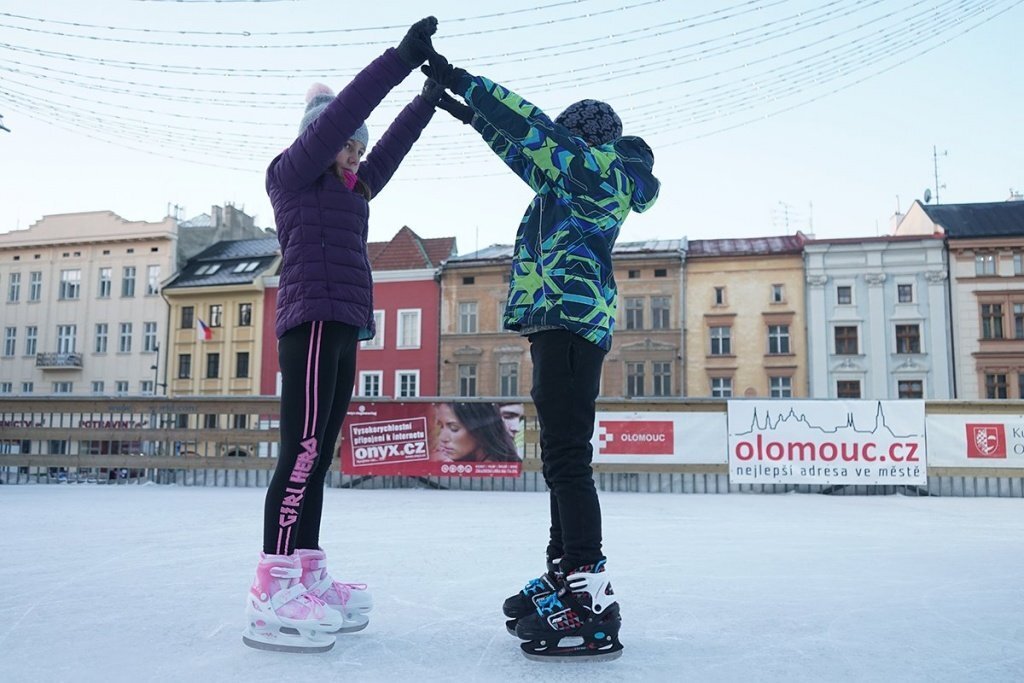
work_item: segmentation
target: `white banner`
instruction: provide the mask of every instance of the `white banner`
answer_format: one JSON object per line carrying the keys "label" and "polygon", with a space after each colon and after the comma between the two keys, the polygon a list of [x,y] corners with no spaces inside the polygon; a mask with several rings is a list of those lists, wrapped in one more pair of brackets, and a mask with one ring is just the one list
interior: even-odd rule
{"label": "white banner", "polygon": [[800,401],[786,400],[734,400],[728,402],[729,474],[731,484],[884,484],[891,485],[926,484],[925,433],[924,401],[914,400],[879,401],[859,400]]}
{"label": "white banner", "polygon": [[963,415],[936,414],[927,416],[927,432],[929,444],[929,464],[938,467],[1019,468],[1024,468],[1024,416],[1011,414]]}
{"label": "white banner", "polygon": [[724,464],[727,460],[726,417],[724,413],[630,412],[597,412],[593,441],[594,463],[630,463]]}

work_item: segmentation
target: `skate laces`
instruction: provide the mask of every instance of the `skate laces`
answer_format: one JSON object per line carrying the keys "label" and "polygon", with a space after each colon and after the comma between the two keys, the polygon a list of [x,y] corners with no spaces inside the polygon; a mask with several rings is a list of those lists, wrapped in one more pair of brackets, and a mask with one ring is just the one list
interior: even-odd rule
{"label": "skate laces", "polygon": [[364,583],[347,583],[336,581],[332,581],[330,588],[336,592],[343,604],[347,603],[353,591],[359,590],[363,591],[367,590],[368,585]]}

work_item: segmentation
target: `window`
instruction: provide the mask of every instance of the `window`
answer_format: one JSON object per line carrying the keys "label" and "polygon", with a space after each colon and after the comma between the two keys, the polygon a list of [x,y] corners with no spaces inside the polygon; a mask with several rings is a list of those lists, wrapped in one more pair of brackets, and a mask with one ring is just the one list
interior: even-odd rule
{"label": "window", "polygon": [[21,390],[23,394],[30,394],[34,392],[34,383],[30,381],[24,383],[23,381]]}
{"label": "window", "polygon": [[[232,416],[232,425],[234,429],[239,430],[243,430],[248,428],[249,416],[245,414],[236,414]],[[235,451],[236,455],[239,451]]]}
{"label": "window", "polygon": [[672,395],[672,384],[671,380],[672,368],[672,362],[652,362],[652,369],[653,390],[652,395],[661,397]]}
{"label": "window", "polygon": [[664,296],[654,296],[651,298],[652,320],[652,329],[669,329],[670,325],[670,297]]}
{"label": "window", "polygon": [[719,286],[714,288],[714,305],[719,306],[725,305],[725,286]]}
{"label": "window", "polygon": [[236,352],[235,375],[236,378],[249,378],[249,359],[250,355],[249,352]]}
{"label": "window", "polygon": [[627,297],[625,300],[625,310],[626,314],[625,325],[625,329],[630,330],[636,330],[643,329],[643,316],[644,300],[640,297]]}
{"label": "window", "polygon": [[238,306],[238,326],[243,327],[248,327],[252,325],[252,303],[240,303]]}
{"label": "window", "polygon": [[8,293],[8,302],[18,302],[20,297],[21,274],[16,272],[10,274]]}
{"label": "window", "polygon": [[69,394],[73,393],[73,383],[69,381],[60,381],[53,383],[53,393],[58,394]]}
{"label": "window", "polygon": [[151,265],[147,267],[147,277],[146,296],[158,295],[159,291],[160,269],[160,265]]}
{"label": "window", "polygon": [[80,270],[61,270],[61,281],[59,295],[59,300],[74,300],[79,298],[80,292]]}
{"label": "window", "polygon": [[98,298],[110,298],[112,289],[112,268],[108,267],[103,267],[99,269]]}
{"label": "window", "polygon": [[916,324],[910,324],[906,325],[896,325],[895,329],[896,335],[896,354],[913,354],[920,353],[921,349],[920,344],[920,327]]}
{"label": "window", "polygon": [[359,387],[360,385],[360,396],[365,397],[377,397],[381,396],[382,375],[381,371],[364,371],[360,373]]}
{"label": "window", "polygon": [[6,327],[4,331],[4,340],[3,355],[6,357],[13,357],[16,352],[16,336],[17,327]]}
{"label": "window", "polygon": [[787,376],[773,376],[769,378],[769,394],[771,398],[792,398],[792,378]]}
{"label": "window", "polygon": [[206,378],[219,378],[219,353],[207,353],[206,374]]}
{"label": "window", "polygon": [[730,398],[732,395],[732,378],[728,377],[715,377],[711,379],[711,396],[714,398]]}
{"label": "window", "polygon": [[140,393],[143,395],[155,395],[154,386],[155,386],[153,380],[141,380],[140,383]]}
{"label": "window", "polygon": [[628,279],[640,279],[640,270],[636,269],[631,269],[627,271]]}
{"label": "window", "polygon": [[835,355],[854,355],[858,354],[858,328],[855,326],[837,326],[834,328],[835,350]]}
{"label": "window", "polygon": [[57,352],[63,354],[75,353],[77,344],[76,338],[77,334],[75,325],[58,325],[57,331],[58,343]]}
{"label": "window", "polygon": [[122,274],[122,283],[121,296],[124,298],[134,297],[135,293],[136,267],[132,266],[124,266]]}
{"label": "window", "polygon": [[384,348],[385,318],[385,311],[381,310],[374,310],[373,314],[375,322],[375,334],[374,338],[360,342],[360,348],[365,349],[376,350]]}
{"label": "window", "polygon": [[667,269],[661,268],[655,268],[654,271],[654,278],[663,278],[667,277]]}
{"label": "window", "polygon": [[906,284],[897,284],[897,297],[898,303],[914,303],[913,288],[913,284],[908,283]]}
{"label": "window", "polygon": [[0,382],[0,394],[13,394],[13,383],[5,381],[6,382]]}
{"label": "window", "polygon": [[771,303],[785,303],[784,287],[782,284],[772,284],[771,287]]}
{"label": "window", "polygon": [[210,275],[216,273],[219,269],[221,264],[205,264],[197,268],[194,275]]}
{"label": "window", "polygon": [[180,379],[187,379],[191,378],[191,354],[179,354],[178,359],[178,373],[177,377]]}
{"label": "window", "polygon": [[157,344],[157,322],[144,322],[143,352],[156,352],[158,347]]}
{"label": "window", "polygon": [[259,261],[253,262],[243,262],[236,264],[232,271],[233,273],[237,273],[254,272],[259,266]]}
{"label": "window", "polygon": [[789,325],[768,325],[768,354],[790,354],[790,346]]}
{"label": "window", "polygon": [[991,399],[1004,399],[1008,398],[1007,385],[1007,374],[985,374],[985,384],[986,398]]}
{"label": "window", "polygon": [[[1018,303],[1013,303],[1013,310],[1015,338],[1018,339],[1024,339],[1024,304]],[[1020,394],[1022,398],[1024,398],[1024,394]]]}
{"label": "window", "polygon": [[710,355],[731,355],[731,327],[727,326],[714,326],[710,328]]}
{"label": "window", "polygon": [[132,345],[132,323],[119,323],[119,342],[118,349],[119,353],[130,353]]}
{"label": "window", "polygon": [[[1018,397],[1024,397],[1024,373],[1018,373]],[[25,391],[23,387],[23,393],[30,393],[30,391]]]}
{"label": "window", "polygon": [[214,304],[209,306],[209,315],[210,319],[209,324],[210,327],[221,327],[223,323],[223,306],[219,304]]}
{"label": "window", "polygon": [[[1017,276],[1024,274],[1024,254],[1021,252],[1014,252],[1013,259],[1014,275]],[[1024,396],[1022,393],[1021,396]]]}
{"label": "window", "polygon": [[218,415],[214,414],[205,414],[204,417],[204,429],[217,429],[219,425]]}
{"label": "window", "polygon": [[93,394],[104,394],[104,382],[101,380],[91,381],[91,390]]}
{"label": "window", "polygon": [[918,399],[923,398],[923,380],[900,380],[898,383],[898,397],[901,399]]}
{"label": "window", "polygon": [[857,399],[861,398],[861,384],[859,380],[838,380],[836,385],[837,389],[836,393],[838,398],[843,399]]}
{"label": "window", "polygon": [[128,381],[119,380],[115,382],[115,393],[120,394],[127,394],[129,390],[129,385]]}
{"label": "window", "polygon": [[404,371],[400,370],[396,372],[396,384],[397,396],[401,398],[419,396],[419,371]]}
{"label": "window", "polygon": [[626,397],[641,397],[645,396],[645,362],[628,362],[626,365],[627,378]]}
{"label": "window", "polygon": [[464,276],[462,279],[462,284],[465,285],[471,285],[475,284],[475,276]]}
{"label": "window", "polygon": [[852,286],[848,285],[841,285],[836,287],[837,304],[842,305],[848,305],[852,304]]}
{"label": "window", "polygon": [[181,312],[180,329],[191,329],[194,325],[194,306],[182,306]]}
{"label": "window", "polygon": [[458,384],[459,396],[477,396],[477,364],[460,364],[458,367]]}
{"label": "window", "polygon": [[977,254],[975,257],[975,268],[976,276],[991,276],[996,274],[996,255],[991,252],[986,254]]}
{"label": "window", "polygon": [[499,396],[519,396],[519,384],[518,380],[519,374],[519,362],[504,362],[499,364]]}
{"label": "window", "polygon": [[1003,313],[1001,304],[981,304],[982,339],[1003,339]]}
{"label": "window", "polygon": [[421,343],[421,311],[418,309],[400,309],[398,312],[398,348],[419,348]]}
{"label": "window", "polygon": [[458,332],[461,334],[471,334],[477,332],[477,302],[459,302],[459,321]]}
{"label": "window", "polygon": [[34,326],[28,326],[26,329],[26,341],[25,352],[27,356],[32,356],[36,355],[37,351],[38,327]]}
{"label": "window", "polygon": [[29,302],[37,302],[41,300],[42,276],[42,272],[34,272],[30,273],[30,279]]}
{"label": "window", "polygon": [[99,323],[95,325],[95,338],[94,351],[97,353],[106,353],[108,348],[108,323]]}

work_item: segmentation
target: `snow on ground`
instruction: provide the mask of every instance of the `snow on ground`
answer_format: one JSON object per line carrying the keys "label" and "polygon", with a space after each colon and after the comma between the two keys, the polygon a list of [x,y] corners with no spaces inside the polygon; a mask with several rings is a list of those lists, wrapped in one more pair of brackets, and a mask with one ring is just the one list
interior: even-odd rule
{"label": "snow on ground", "polygon": [[611,663],[537,663],[522,658],[516,640],[505,632],[500,607],[504,598],[542,570],[547,494],[413,490],[327,490],[322,539],[337,578],[367,581],[377,602],[367,630],[340,638],[333,651],[320,655],[275,654],[246,648],[241,641],[244,599],[261,541],[262,489],[71,485],[0,486],[0,582],[5,588],[0,607],[0,679],[7,681],[257,681],[274,680],[391,681],[531,681],[556,675],[558,681],[913,680],[921,681],[1022,680],[1024,668],[1024,500],[996,499],[758,495],[602,494],[607,554],[624,617],[622,658]]}

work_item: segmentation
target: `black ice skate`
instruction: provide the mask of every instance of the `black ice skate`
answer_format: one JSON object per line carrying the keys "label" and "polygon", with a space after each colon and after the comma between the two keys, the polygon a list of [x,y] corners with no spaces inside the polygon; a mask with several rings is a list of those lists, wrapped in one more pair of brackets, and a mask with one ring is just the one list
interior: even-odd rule
{"label": "black ice skate", "polygon": [[505,600],[503,606],[503,613],[509,618],[506,622],[506,628],[511,635],[516,636],[516,625],[519,619],[536,612],[538,601],[554,593],[557,589],[558,583],[561,577],[559,562],[561,558],[547,561],[547,572],[541,576],[528,582],[521,591]]}
{"label": "black ice skate", "polygon": [[566,574],[562,580],[558,591],[539,600],[535,612],[519,619],[516,628],[516,635],[526,641],[520,645],[526,658],[542,661],[612,660],[620,657],[623,646],[617,639],[622,619],[605,568],[605,563],[602,559],[597,564],[584,566]]}

